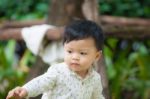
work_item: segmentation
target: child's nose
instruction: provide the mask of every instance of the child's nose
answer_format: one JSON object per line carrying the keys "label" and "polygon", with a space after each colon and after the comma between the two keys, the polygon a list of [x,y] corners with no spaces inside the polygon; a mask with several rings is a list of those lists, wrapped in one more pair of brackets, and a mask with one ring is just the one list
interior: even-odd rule
{"label": "child's nose", "polygon": [[79,54],[77,53],[73,53],[72,58],[74,60],[79,60],[80,58]]}

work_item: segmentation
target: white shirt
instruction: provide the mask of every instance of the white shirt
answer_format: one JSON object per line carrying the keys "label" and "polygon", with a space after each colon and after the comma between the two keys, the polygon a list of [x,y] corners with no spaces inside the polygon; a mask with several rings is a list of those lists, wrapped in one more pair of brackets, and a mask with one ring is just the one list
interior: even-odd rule
{"label": "white shirt", "polygon": [[104,99],[103,95],[102,94],[102,86],[100,76],[94,69],[90,69],[87,76],[84,79],[77,75],[75,72],[71,71],[65,63],[58,63],[60,64],[53,65],[50,67],[46,73],[34,79],[23,86],[27,91],[28,93],[28,97],[33,97],[43,93],[42,99]]}

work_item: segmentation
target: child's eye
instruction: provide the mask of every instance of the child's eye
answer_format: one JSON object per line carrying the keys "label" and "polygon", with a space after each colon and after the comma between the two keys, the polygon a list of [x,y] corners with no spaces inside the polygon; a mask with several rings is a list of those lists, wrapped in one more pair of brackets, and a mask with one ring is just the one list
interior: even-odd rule
{"label": "child's eye", "polygon": [[87,53],[86,52],[82,52],[79,54],[83,55],[87,55]]}
{"label": "child's eye", "polygon": [[66,51],[69,53],[72,53],[72,51],[70,50]]}

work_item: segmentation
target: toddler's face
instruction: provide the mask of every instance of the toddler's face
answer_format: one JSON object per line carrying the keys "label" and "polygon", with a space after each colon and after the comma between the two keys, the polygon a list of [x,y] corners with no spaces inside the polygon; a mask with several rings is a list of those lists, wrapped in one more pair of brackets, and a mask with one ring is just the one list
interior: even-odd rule
{"label": "toddler's face", "polygon": [[101,53],[96,49],[95,43],[93,39],[94,38],[85,38],[87,39],[78,40],[74,40],[64,44],[65,54],[65,59],[64,59],[66,63],[69,67],[70,69],[74,71],[78,74],[81,75],[86,75],[87,72],[90,67],[92,66],[93,62],[99,58]]}

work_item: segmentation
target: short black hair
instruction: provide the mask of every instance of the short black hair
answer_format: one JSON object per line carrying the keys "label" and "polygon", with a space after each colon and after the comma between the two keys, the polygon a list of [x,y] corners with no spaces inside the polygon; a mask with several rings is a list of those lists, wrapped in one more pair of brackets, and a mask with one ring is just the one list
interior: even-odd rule
{"label": "short black hair", "polygon": [[92,38],[94,39],[97,50],[102,50],[103,45],[104,41],[104,35],[102,29],[99,25],[92,21],[86,20],[78,20],[74,21],[70,24],[65,27],[63,40],[63,44],[66,43],[68,43],[73,40],[81,40],[87,38]]}

